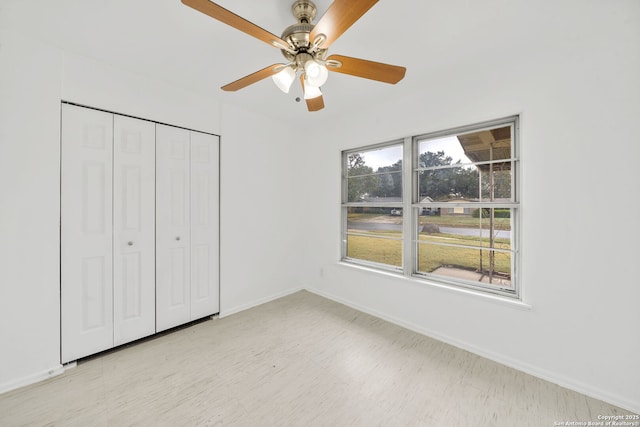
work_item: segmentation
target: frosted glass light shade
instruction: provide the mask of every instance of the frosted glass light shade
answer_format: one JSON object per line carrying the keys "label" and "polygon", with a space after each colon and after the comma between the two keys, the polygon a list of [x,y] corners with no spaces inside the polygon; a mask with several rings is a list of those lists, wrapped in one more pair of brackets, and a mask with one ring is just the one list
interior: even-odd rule
{"label": "frosted glass light shade", "polygon": [[304,82],[304,100],[316,98],[322,96],[322,94],[319,87],[312,85],[305,77]]}
{"label": "frosted glass light shade", "polygon": [[296,73],[292,67],[288,66],[276,74],[272,76],[272,78],[277,87],[285,93],[289,93],[290,88],[295,78]]}
{"label": "frosted glass light shade", "polygon": [[306,77],[311,85],[318,87],[322,86],[326,82],[328,78],[328,72],[327,67],[311,59],[306,62],[304,66],[305,72]]}

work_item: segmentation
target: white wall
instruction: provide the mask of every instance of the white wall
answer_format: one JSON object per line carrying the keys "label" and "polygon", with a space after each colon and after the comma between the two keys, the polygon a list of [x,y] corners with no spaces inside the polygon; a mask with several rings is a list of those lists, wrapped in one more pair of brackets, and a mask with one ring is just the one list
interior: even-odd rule
{"label": "white wall", "polygon": [[62,57],[59,53],[6,33],[0,33],[0,346],[0,391],[59,372],[59,318],[59,135]]}
{"label": "white wall", "polygon": [[60,373],[59,296],[60,101],[67,101],[221,135],[223,127],[221,155],[221,229],[222,248],[221,271],[221,312],[228,314],[289,292],[300,286],[296,269],[286,269],[287,265],[297,265],[300,252],[290,252],[292,227],[286,227],[296,213],[286,206],[292,201],[287,190],[279,191],[289,185],[292,168],[282,167],[295,159],[286,135],[270,122],[231,107],[223,119],[219,101],[169,85],[148,76],[135,75],[116,67],[45,45],[7,30],[0,32],[0,341],[0,392]]}
{"label": "white wall", "polygon": [[[513,9],[505,22],[540,26],[536,43],[504,42],[520,46],[516,50],[497,45],[483,57],[461,59],[452,67],[442,67],[433,59],[433,70],[419,76],[408,71],[405,84],[416,91],[395,105],[382,100],[379,107],[334,123],[313,142],[314,168],[309,170],[310,229],[306,278],[307,286],[319,293],[576,390],[639,412],[640,408],[640,371],[637,359],[640,352],[640,283],[638,269],[640,235],[637,186],[640,182],[640,145],[638,141],[640,106],[640,7],[630,2],[601,3],[589,2],[590,7],[536,12],[534,6]],[[339,264],[340,150],[521,113],[522,282],[524,301],[532,307],[528,310],[488,298]]]}
{"label": "white wall", "polygon": [[223,266],[221,280],[221,316],[225,316],[300,289],[301,266],[306,250],[304,237],[299,231],[300,213],[305,207],[298,202],[304,193],[303,167],[306,156],[291,129],[280,122],[246,112],[239,108],[226,105],[222,115],[222,134],[221,247],[221,262]]}

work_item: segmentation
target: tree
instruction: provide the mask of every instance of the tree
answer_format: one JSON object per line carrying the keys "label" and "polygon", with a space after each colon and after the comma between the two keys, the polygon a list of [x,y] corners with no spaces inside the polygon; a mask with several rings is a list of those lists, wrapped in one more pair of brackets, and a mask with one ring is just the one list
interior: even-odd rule
{"label": "tree", "polygon": [[372,194],[373,196],[382,197],[402,197],[402,160],[398,160],[397,162],[389,166],[379,167],[376,173],[377,175],[377,185]]}
{"label": "tree", "polygon": [[441,150],[442,151],[434,152],[429,151],[420,154],[419,159],[419,168],[425,168],[441,166],[450,165],[452,161],[452,157],[448,156],[445,157],[445,152]]}
{"label": "tree", "polygon": [[350,170],[354,168],[361,167],[365,165],[365,161],[361,154],[359,153],[355,153],[348,156],[348,169]]}
{"label": "tree", "polygon": [[[419,167],[424,168],[434,168],[421,172],[419,176],[420,198],[429,197],[435,201],[447,200],[453,198],[461,198],[470,199],[478,197],[478,174],[475,168],[462,167],[460,160],[452,165],[452,157],[446,156],[444,151],[432,152],[428,151],[419,155]],[[450,166],[452,167],[438,168],[443,166]],[[455,167],[460,164],[461,166]]]}
{"label": "tree", "polygon": [[347,174],[348,178],[347,199],[348,202],[356,202],[360,201],[375,188],[376,184],[373,174],[373,169],[365,164],[365,160],[360,153],[356,153],[348,155],[348,165]]}

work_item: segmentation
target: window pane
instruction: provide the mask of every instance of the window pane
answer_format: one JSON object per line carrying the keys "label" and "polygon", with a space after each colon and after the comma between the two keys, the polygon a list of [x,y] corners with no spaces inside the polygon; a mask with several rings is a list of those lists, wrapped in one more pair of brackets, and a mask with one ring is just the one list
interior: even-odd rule
{"label": "window pane", "polygon": [[347,202],[397,202],[402,201],[402,157],[403,148],[401,144],[388,147],[347,154]]}
{"label": "window pane", "polygon": [[422,171],[418,171],[419,189],[419,203],[425,203],[455,200],[462,201],[479,201],[480,185],[478,168],[474,166],[455,166],[450,168],[438,169]]}
{"label": "window pane", "polygon": [[395,145],[371,150],[365,150],[355,153],[348,154],[348,176],[355,176],[377,172],[381,168],[389,167],[393,165],[402,163],[403,151],[402,145]]}
{"label": "window pane", "polygon": [[348,202],[362,202],[375,203],[402,202],[402,170],[391,172],[378,173],[366,176],[350,177],[347,182],[348,196]]}
{"label": "window pane", "polygon": [[441,217],[433,216],[421,216],[418,221],[418,235],[420,241],[425,241],[445,243],[455,243],[479,247],[483,245],[482,239],[480,237],[480,228],[478,220],[472,221],[462,221],[458,222],[450,221],[446,221],[446,217],[441,220]]}
{"label": "window pane", "polygon": [[347,211],[347,257],[401,267],[402,263],[402,251],[403,223],[402,210],[399,206],[395,208],[369,207],[349,207]]}
{"label": "window pane", "polygon": [[504,208],[483,208],[475,211],[473,215],[482,216],[481,224],[482,246],[487,247],[510,250],[512,249],[512,238],[511,233],[512,225],[511,218],[514,212],[510,209]]}
{"label": "window pane", "polygon": [[[422,240],[436,242],[495,248],[511,250],[511,209],[460,207],[458,208],[435,208],[423,209],[418,219],[418,233]],[[493,222],[490,216],[493,212]]]}
{"label": "window pane", "polygon": [[470,159],[474,163],[505,159],[509,159],[512,157],[511,142],[511,126],[504,127],[458,135],[457,138],[466,157]]}
{"label": "window pane", "polygon": [[403,218],[401,207],[349,207],[347,210],[347,232],[367,233],[402,239]]}
{"label": "window pane", "polygon": [[510,160],[512,156],[511,126],[504,127],[433,139],[418,140],[419,157],[417,164],[419,169],[418,176],[419,187],[417,192],[419,202],[424,203],[456,200],[463,201],[489,201],[512,200],[512,161],[496,162],[496,160]]}
{"label": "window pane", "polygon": [[473,163],[473,160],[467,156],[460,142],[456,136],[448,136],[446,137],[421,141],[419,144],[419,151],[418,168],[427,168],[453,165],[457,163],[464,164]]}
{"label": "window pane", "polygon": [[419,141],[419,168],[434,167],[457,164],[478,163],[512,158],[511,139],[511,126],[504,127],[440,138]]}
{"label": "window pane", "polygon": [[502,163],[487,164],[479,166],[481,170],[482,192],[482,197],[484,201],[510,201],[512,196],[511,186],[512,184],[511,162],[506,162]]}
{"label": "window pane", "polygon": [[347,232],[352,233],[369,234],[399,239],[402,239],[402,208],[398,207],[394,208],[382,208],[364,207],[353,207],[347,208]]}
{"label": "window pane", "polygon": [[347,235],[347,257],[352,258],[400,267],[402,266],[402,241],[357,235]]}
{"label": "window pane", "polygon": [[421,243],[427,240],[421,234],[418,246],[418,272],[431,274],[448,278],[459,279],[504,287],[511,287],[511,252],[501,252],[489,250]]}

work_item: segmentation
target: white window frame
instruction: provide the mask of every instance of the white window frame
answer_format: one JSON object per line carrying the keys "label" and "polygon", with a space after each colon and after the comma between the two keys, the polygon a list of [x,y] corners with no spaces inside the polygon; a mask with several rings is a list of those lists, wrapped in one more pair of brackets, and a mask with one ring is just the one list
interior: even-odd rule
{"label": "white window frame", "polygon": [[[407,167],[406,158],[406,140],[393,140],[393,141],[342,151],[342,218],[341,247],[342,261],[348,262],[391,272],[402,273],[406,268],[406,250],[405,246],[406,236],[406,221],[405,208],[407,201],[411,201],[411,197],[406,190],[406,173],[407,169],[411,170],[411,167]],[[347,229],[347,216],[348,208],[352,207],[387,208],[392,209],[400,206],[403,210],[403,238],[393,240],[402,240],[402,245],[403,257],[401,266],[396,266],[388,264],[384,264],[356,258],[347,257],[347,235],[359,235],[356,233],[349,233]],[[349,155],[366,151],[371,151],[395,146],[402,146],[403,150],[402,181],[403,194],[401,202],[348,202],[348,159]],[[375,238],[383,238],[385,237],[365,236]]]}
{"label": "white window frame", "polygon": [[[387,272],[393,272],[423,283],[427,283],[456,288],[462,288],[481,293],[486,293],[521,300],[520,269],[520,199],[519,116],[516,115],[466,126],[462,126],[441,131],[405,137],[401,140],[344,150],[342,154],[341,247],[341,262],[363,266]],[[511,226],[511,249],[505,250],[511,254],[511,286],[503,287],[427,273],[418,272],[418,223],[420,210],[425,207],[442,207],[446,203],[446,207],[477,208],[491,207],[510,210]],[[511,162],[511,200],[497,202],[427,203],[419,203],[418,172],[423,169],[418,168],[420,142],[426,140],[459,135],[497,128],[511,125],[511,156],[507,161]],[[349,207],[358,206],[375,206],[359,202],[347,203],[347,180],[348,158],[350,154],[397,145],[400,141],[403,145],[403,157],[402,182],[403,193],[402,202],[393,204],[402,206],[403,225],[402,250],[402,267],[376,263],[365,260],[347,257],[347,212]],[[505,160],[497,160],[493,162],[504,163]]]}

